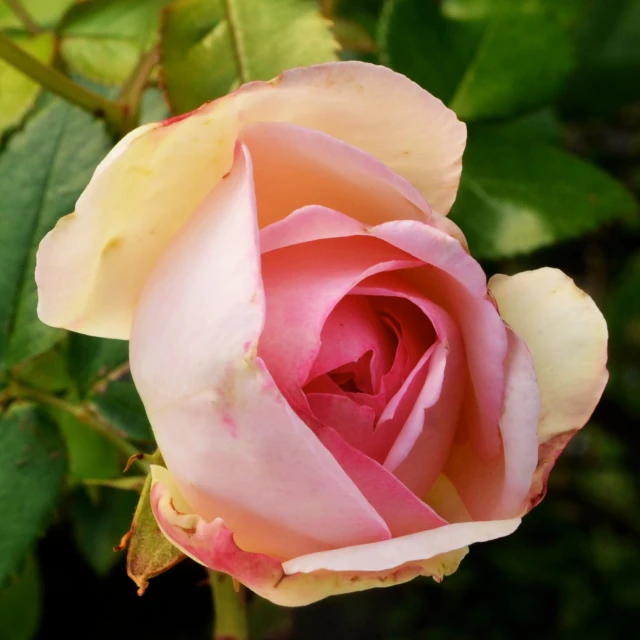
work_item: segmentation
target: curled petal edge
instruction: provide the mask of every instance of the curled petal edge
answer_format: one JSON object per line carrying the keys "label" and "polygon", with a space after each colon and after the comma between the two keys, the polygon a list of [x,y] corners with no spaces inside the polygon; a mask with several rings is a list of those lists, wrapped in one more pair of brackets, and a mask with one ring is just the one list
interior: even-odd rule
{"label": "curled petal edge", "polygon": [[164,467],[152,466],[153,482],[151,493],[151,505],[160,529],[166,538],[193,560],[205,566],[231,575],[254,592],[276,604],[289,607],[303,606],[334,595],[402,584],[420,576],[429,576],[438,582],[455,571],[468,551],[467,547],[441,554],[425,560],[408,562],[400,566],[381,571],[361,572],[350,571],[338,572],[329,571],[297,572],[290,575],[286,574],[281,561],[268,555],[242,550],[235,544],[232,531],[226,527],[222,518],[207,522],[197,515],[188,512],[189,508],[168,471]]}

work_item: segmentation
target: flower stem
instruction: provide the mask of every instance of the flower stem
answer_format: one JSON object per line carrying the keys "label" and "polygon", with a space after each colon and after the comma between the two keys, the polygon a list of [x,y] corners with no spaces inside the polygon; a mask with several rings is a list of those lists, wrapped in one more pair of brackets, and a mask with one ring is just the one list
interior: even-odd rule
{"label": "flower stem", "polygon": [[20,0],[5,0],[11,10],[22,23],[26,30],[30,32],[31,34],[36,35],[42,32],[42,29],[33,20],[30,15],[21,4]]}
{"label": "flower stem", "polygon": [[91,91],[74,82],[55,69],[41,62],[13,43],[9,37],[0,32],[0,58],[4,60],[48,90],[58,95],[68,101],[94,114],[105,118],[114,130],[122,134],[126,132],[126,110],[122,106]]}
{"label": "flower stem", "polygon": [[248,634],[246,614],[246,609],[242,593],[238,593],[235,588],[233,578],[225,573],[209,570],[209,576],[214,604],[214,640],[248,640]]}
{"label": "flower stem", "polygon": [[154,68],[159,63],[160,55],[158,48],[154,47],[140,58],[138,64],[125,84],[122,89],[118,102],[123,108],[125,115],[125,120],[124,129],[131,130],[137,126],[139,122],[140,110],[142,96],[150,75]]}
{"label": "flower stem", "polygon": [[[139,453],[135,446],[130,443],[115,429],[107,423],[100,420],[85,406],[81,404],[74,404],[41,390],[12,382],[7,390],[11,397],[30,400],[52,407],[70,414],[77,420],[86,426],[95,431],[107,439],[119,450],[129,458]],[[137,459],[131,463],[140,470],[146,473],[150,470],[148,463],[141,459]]]}

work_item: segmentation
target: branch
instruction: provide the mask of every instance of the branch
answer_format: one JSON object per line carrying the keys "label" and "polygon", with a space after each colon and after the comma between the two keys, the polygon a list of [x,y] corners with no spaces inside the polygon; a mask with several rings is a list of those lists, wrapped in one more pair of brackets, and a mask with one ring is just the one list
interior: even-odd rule
{"label": "branch", "polygon": [[98,116],[104,117],[114,130],[122,134],[126,133],[126,124],[125,110],[122,106],[97,94],[77,84],[55,69],[39,61],[12,42],[10,38],[0,32],[0,57],[46,89],[72,103]]}

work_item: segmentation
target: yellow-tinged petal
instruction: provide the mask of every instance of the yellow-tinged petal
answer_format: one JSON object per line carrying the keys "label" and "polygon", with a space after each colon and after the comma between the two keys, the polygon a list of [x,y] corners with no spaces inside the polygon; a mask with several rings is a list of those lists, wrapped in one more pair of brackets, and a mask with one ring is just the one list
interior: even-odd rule
{"label": "yellow-tinged petal", "polygon": [[536,505],[544,496],[548,475],[555,461],[572,436],[588,421],[604,390],[608,377],[606,366],[608,333],[605,319],[591,298],[576,286],[570,278],[557,269],[543,268],[533,271],[523,272],[513,276],[497,275],[490,279],[489,287],[497,302],[501,316],[525,342],[532,356],[540,391],[541,412],[538,426],[539,460],[528,499],[528,509]]}
{"label": "yellow-tinged petal", "polygon": [[44,240],[39,251],[36,277],[39,290],[39,315],[44,322],[92,335],[128,339],[134,307],[147,276],[173,236],[232,165],[234,144],[244,125],[256,122],[288,122],[320,130],[369,152],[416,186],[432,207],[446,213],[456,197],[466,136],[465,126],[443,104],[408,79],[384,67],[356,62],[340,62],[287,71],[271,82],[254,82],[185,116],[138,129],[122,140],[99,166],[77,205],[75,214],[65,217]]}

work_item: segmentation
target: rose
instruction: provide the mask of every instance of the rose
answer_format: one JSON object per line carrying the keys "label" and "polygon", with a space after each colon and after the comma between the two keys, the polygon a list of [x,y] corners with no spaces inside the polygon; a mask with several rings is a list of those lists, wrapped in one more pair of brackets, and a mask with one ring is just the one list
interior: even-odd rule
{"label": "rose", "polygon": [[587,421],[606,383],[606,325],[594,302],[559,271],[548,269],[486,279],[481,267],[468,253],[461,231],[444,217],[456,194],[466,130],[451,111],[410,81],[382,67],[351,62],[288,71],[270,83],[254,82],[185,116],[139,128],[120,142],[102,163],[71,213],[42,242],[38,257],[39,314],[45,322],[94,335],[130,339],[131,370],[168,468],[153,468],[152,507],[166,538],[203,564],[228,573],[272,601],[294,606],[333,594],[402,582],[421,574],[440,578],[456,569],[469,544],[507,535],[543,496],[548,472],[568,440]]}

